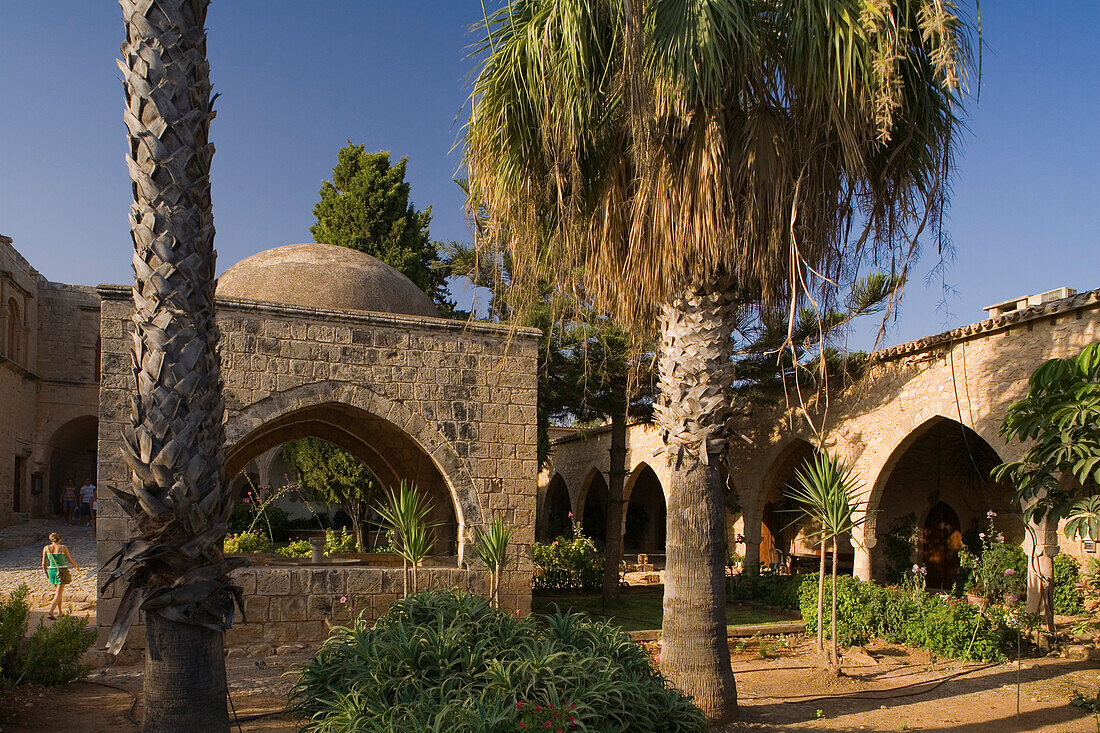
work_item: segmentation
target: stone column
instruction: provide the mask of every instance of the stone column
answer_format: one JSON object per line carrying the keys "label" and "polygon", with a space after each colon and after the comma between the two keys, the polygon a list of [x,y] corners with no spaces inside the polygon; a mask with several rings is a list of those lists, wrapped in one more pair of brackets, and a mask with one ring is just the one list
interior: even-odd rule
{"label": "stone column", "polygon": [[1046,519],[1040,523],[1031,523],[1027,525],[1023,547],[1029,558],[1028,567],[1026,610],[1030,613],[1037,613],[1041,599],[1043,578],[1053,579],[1053,560],[1059,551],[1056,523]]}
{"label": "stone column", "polygon": [[866,582],[872,580],[872,568],[871,551],[877,544],[877,531],[874,513],[865,513],[863,522],[853,533],[850,541],[854,549],[853,576]]}

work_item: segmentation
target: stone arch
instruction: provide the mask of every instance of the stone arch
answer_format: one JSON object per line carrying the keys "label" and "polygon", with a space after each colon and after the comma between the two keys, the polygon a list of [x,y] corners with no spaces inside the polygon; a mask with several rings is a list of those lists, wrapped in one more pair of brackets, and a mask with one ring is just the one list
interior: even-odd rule
{"label": "stone arch", "polygon": [[805,540],[805,532],[785,497],[785,490],[795,479],[795,472],[817,452],[817,448],[805,437],[796,435],[790,437],[781,443],[774,452],[764,473],[761,488],[757,495],[753,514],[745,520],[747,530],[751,521],[754,528],[759,527],[759,557],[762,564],[778,567],[782,565],[789,566],[792,556],[811,556],[816,552]]}
{"label": "stone arch", "polygon": [[549,482],[547,488],[541,509],[542,519],[537,526],[540,541],[547,542],[560,535],[565,535],[571,524],[571,516],[572,511],[568,486],[560,473],[555,473]]}
{"label": "stone arch", "polygon": [[10,297],[6,306],[8,324],[5,347],[7,357],[18,364],[22,364],[25,360],[22,347],[25,325],[19,304],[15,297]]}
{"label": "stone arch", "polygon": [[580,502],[578,501],[574,516],[579,516],[584,534],[602,543],[606,540],[606,523],[608,499],[608,484],[602,472],[594,466],[589,472],[583,485]]}
{"label": "stone arch", "polygon": [[461,563],[468,528],[482,522],[483,510],[468,469],[449,442],[429,422],[400,402],[392,400],[362,385],[326,381],[304,385],[271,395],[231,414],[226,424],[227,451],[226,474],[231,476],[253,457],[293,439],[307,436],[302,427],[308,425],[308,435],[325,440],[356,455],[385,485],[396,485],[406,468],[385,451],[372,446],[364,434],[368,424],[373,437],[382,436],[391,441],[401,441],[408,454],[417,453],[419,470],[433,471],[440,477],[444,489],[449,495],[457,528],[458,555]]}
{"label": "stone arch", "polygon": [[[934,508],[943,503],[957,515],[961,536],[973,542],[987,521],[986,513],[991,510],[997,514],[997,530],[1004,533],[1008,541],[1018,543],[1024,540],[1024,525],[1011,501],[1011,488],[995,483],[989,476],[990,469],[1002,461],[1001,454],[978,432],[949,417],[938,415],[925,420],[895,445],[876,476],[868,497],[867,508],[873,519],[873,531],[878,538],[886,537],[893,527],[915,523],[918,540],[908,560],[919,563],[928,552],[926,544],[931,541],[926,525]],[[869,546],[880,548],[870,556],[871,576],[892,581],[910,564],[899,557],[888,562],[884,544],[876,541]],[[946,580],[951,580],[954,557],[946,557]]]}
{"label": "stone arch", "polygon": [[644,460],[634,468],[628,477],[624,487],[624,498],[626,502],[626,509],[624,513],[623,540],[624,552],[657,555],[665,555],[666,505],[665,488],[654,468]]}
{"label": "stone arch", "polygon": [[83,415],[68,420],[53,431],[49,440],[47,461],[49,466],[48,487],[48,511],[52,513],[61,513],[61,487],[66,480],[72,480],[78,487],[83,478],[88,477],[97,480],[97,452],[99,420],[95,415]]}

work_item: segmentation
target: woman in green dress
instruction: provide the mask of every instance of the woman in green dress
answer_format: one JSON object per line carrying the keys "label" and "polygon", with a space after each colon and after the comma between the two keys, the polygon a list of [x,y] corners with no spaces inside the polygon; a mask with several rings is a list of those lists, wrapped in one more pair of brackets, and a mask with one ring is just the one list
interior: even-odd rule
{"label": "woman in green dress", "polygon": [[50,583],[56,587],[55,594],[48,612],[48,617],[52,620],[62,613],[63,592],[66,585],[71,582],[70,565],[79,571],[83,569],[72,558],[67,546],[61,544],[62,536],[57,532],[49,534],[50,544],[44,546],[42,554],[42,567]]}

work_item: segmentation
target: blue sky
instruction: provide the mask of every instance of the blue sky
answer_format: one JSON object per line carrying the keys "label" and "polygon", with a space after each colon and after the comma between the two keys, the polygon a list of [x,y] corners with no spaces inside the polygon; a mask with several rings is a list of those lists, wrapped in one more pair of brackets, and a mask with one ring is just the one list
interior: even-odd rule
{"label": "blue sky", "polygon": [[[433,206],[432,236],[441,240],[469,238],[460,193],[452,181],[460,163],[454,148],[469,87],[468,26],[482,15],[479,0],[304,1],[214,0],[208,16],[209,49],[218,113],[211,134],[217,148],[212,173],[220,269],[262,249],[311,239],[312,207],[345,139],[410,157],[408,176],[417,206]],[[982,305],[1064,285],[1081,290],[1100,287],[1097,118],[1100,114],[1100,48],[1093,36],[1100,23],[1100,5],[1087,0],[1042,3],[1003,0],[983,3],[984,59],[981,99],[972,108],[947,226],[957,254],[940,276],[924,281],[938,261],[933,247],[926,250],[887,341],[902,341],[980,319]],[[123,31],[118,6],[109,0],[1,0],[0,5],[0,231],[49,279],[75,283],[130,282],[129,183],[124,162],[123,96],[115,61]],[[852,346],[869,346],[873,328],[865,327],[851,337]]]}

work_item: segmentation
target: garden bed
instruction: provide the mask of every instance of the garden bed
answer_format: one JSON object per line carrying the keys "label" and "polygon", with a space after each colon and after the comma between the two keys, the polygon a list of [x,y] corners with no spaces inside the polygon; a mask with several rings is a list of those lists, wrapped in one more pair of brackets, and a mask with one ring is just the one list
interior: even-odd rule
{"label": "garden bed", "polygon": [[[620,601],[606,605],[599,593],[556,592],[540,591],[534,594],[532,600],[532,613],[552,613],[557,605],[563,611],[583,612],[595,618],[609,619],[629,632],[660,629],[662,625],[663,586],[623,588]],[[727,625],[732,626],[755,624],[770,624],[789,621],[801,621],[798,613],[767,608],[747,603],[732,603],[727,605]]]}

